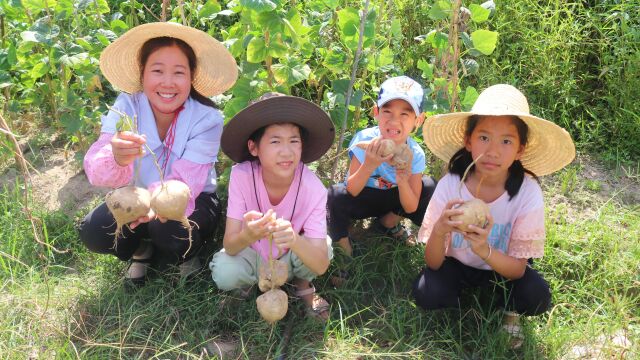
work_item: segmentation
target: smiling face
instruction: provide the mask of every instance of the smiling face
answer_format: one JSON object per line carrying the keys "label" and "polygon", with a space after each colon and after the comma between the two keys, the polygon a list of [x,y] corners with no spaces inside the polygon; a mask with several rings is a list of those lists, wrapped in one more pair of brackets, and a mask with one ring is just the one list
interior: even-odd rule
{"label": "smiling face", "polygon": [[407,139],[414,127],[418,118],[412,107],[407,101],[400,99],[395,99],[386,103],[379,108],[374,108],[374,115],[378,122],[382,138],[392,140],[397,144],[401,144],[406,143]]}
{"label": "smiling face", "polygon": [[302,148],[302,142],[301,133],[299,127],[290,123],[270,125],[266,127],[262,136],[256,141],[249,139],[248,144],[250,154],[258,158],[263,169],[263,176],[266,178],[271,177],[271,179],[281,178],[282,179],[293,179],[295,170],[301,160]]}
{"label": "smiling face", "polygon": [[183,51],[176,45],[159,47],[149,55],[145,63],[142,75],[142,79],[143,91],[149,100],[150,105],[157,120],[164,119],[172,119],[174,113],[187,99],[191,90],[192,76],[192,70],[189,65],[189,60]]}
{"label": "smiling face", "polygon": [[475,165],[475,171],[482,176],[498,177],[501,176],[508,176],[508,170],[515,160],[519,160],[523,153],[525,146],[521,144],[521,140],[518,128],[514,122],[520,119],[514,120],[512,116],[481,116],[470,135],[465,138],[465,147],[472,155],[473,159],[477,159],[482,154],[484,154]]}

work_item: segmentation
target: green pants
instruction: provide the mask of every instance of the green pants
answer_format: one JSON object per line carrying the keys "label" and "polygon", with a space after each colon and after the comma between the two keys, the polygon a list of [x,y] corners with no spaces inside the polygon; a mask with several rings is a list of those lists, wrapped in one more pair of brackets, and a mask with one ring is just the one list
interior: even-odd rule
{"label": "green pants", "polygon": [[[226,291],[241,288],[246,288],[258,283],[258,270],[260,265],[264,260],[253,248],[247,247],[234,256],[228,255],[224,249],[214,254],[213,258],[209,265],[212,275],[213,280],[219,289]],[[294,277],[310,281],[319,276],[302,263],[302,261],[291,251],[289,251],[279,259],[288,265],[289,272],[288,281],[292,280]],[[333,256],[332,241],[327,236],[327,247],[328,251],[327,255],[330,261]]]}

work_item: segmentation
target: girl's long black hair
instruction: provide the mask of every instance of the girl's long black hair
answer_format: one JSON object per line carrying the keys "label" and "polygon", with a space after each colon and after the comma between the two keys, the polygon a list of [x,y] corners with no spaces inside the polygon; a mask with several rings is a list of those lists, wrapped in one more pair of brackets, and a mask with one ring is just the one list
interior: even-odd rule
{"label": "girl's long black hair", "polygon": [[[197,58],[192,48],[184,41],[176,38],[168,37],[158,37],[147,40],[140,49],[138,58],[141,78],[147,61],[150,55],[157,50],[164,47],[177,46],[184,54],[187,57],[191,75],[193,82],[193,79],[197,65]],[[210,107],[217,108],[214,102],[210,99],[201,94],[194,88],[192,83],[190,93],[190,97],[202,104]]]}
{"label": "girl's long black hair", "polygon": [[[517,195],[524,180],[525,173],[529,174],[539,183],[538,177],[531,171],[524,167],[520,160],[515,160],[508,170],[509,174],[505,184],[506,189],[510,200]],[[452,156],[448,165],[448,172],[462,177],[467,167],[474,162],[471,154],[464,146]],[[516,126],[521,146],[526,146],[528,138],[528,127],[518,116],[512,116],[513,124]],[[465,130],[465,140],[469,138],[482,116],[478,115],[472,115],[467,120]],[[472,173],[475,169],[475,165],[470,170]]]}

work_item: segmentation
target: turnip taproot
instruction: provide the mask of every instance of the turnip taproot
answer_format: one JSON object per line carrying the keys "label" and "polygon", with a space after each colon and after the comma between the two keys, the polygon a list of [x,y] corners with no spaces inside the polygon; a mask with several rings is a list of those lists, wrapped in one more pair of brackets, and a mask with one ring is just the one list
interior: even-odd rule
{"label": "turnip taproot", "polygon": [[[384,157],[393,154],[392,158],[387,162],[392,166],[398,169],[402,170],[410,166],[411,151],[407,144],[401,144],[399,145],[395,144],[393,140],[389,139],[380,139],[380,155]],[[358,147],[362,149],[366,149],[370,145],[371,141],[364,141],[354,144]]]}
{"label": "turnip taproot", "polygon": [[273,273],[270,264],[266,263],[261,263],[259,269],[259,282],[258,284],[261,291],[265,292],[272,288],[281,286],[285,284],[287,280],[288,276],[288,267],[286,263],[280,260],[273,260]]}
{"label": "turnip taproot", "polygon": [[151,207],[157,216],[170,220],[179,221],[188,232],[189,247],[184,255],[190,251],[192,235],[191,237],[192,228],[187,217],[185,216],[185,212],[190,196],[190,189],[184,182],[177,180],[168,180],[155,189],[151,197]]}
{"label": "turnip taproot", "polygon": [[114,190],[108,193],[105,198],[105,202],[116,222],[117,227],[115,233],[115,241],[122,232],[122,227],[149,213],[151,198],[149,191],[143,188],[132,186],[126,186]]}

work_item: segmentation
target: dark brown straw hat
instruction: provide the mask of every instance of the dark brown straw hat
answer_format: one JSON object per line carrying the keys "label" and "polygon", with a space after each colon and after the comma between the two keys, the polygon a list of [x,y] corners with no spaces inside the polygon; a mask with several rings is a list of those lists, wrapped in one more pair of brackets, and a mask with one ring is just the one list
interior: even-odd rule
{"label": "dark brown straw hat", "polygon": [[234,161],[239,163],[253,158],[249,152],[247,143],[250,136],[257,130],[265,126],[280,123],[293,123],[305,129],[307,134],[304,140],[301,160],[305,163],[309,163],[319,159],[332,145],[335,135],[334,125],[327,113],[315,104],[302,98],[271,92],[263,95],[238,113],[225,125],[221,140],[221,147],[223,152]]}

